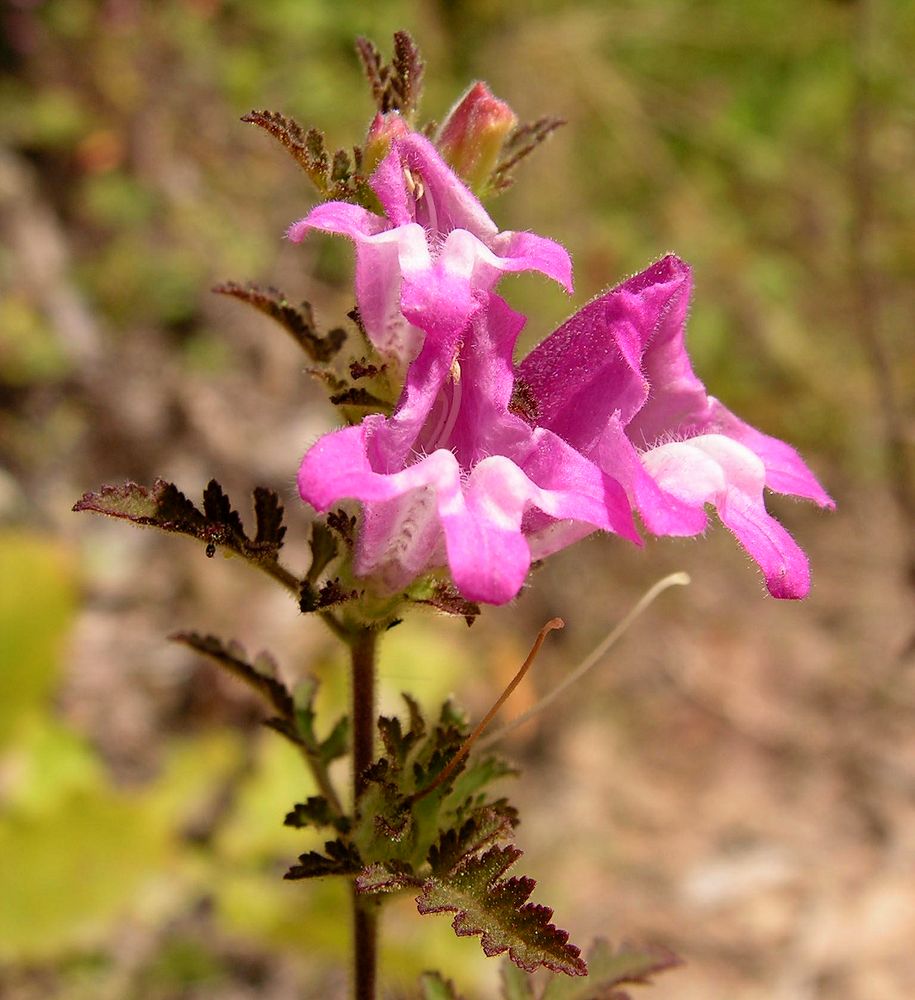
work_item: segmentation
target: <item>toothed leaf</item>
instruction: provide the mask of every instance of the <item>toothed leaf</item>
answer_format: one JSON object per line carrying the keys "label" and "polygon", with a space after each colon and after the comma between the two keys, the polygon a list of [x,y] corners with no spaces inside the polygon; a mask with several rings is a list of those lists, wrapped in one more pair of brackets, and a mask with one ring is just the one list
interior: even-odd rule
{"label": "toothed leaf", "polygon": [[338,554],[338,548],[337,539],[331,530],[322,521],[314,521],[311,526],[311,533],[309,543],[312,556],[312,561],[307,576],[307,581],[313,584],[328,565]]}
{"label": "toothed leaf", "polygon": [[255,542],[271,552],[276,556],[282,546],[287,527],[283,524],[284,508],[280,502],[277,494],[272,490],[262,487],[256,487],[254,491],[254,500],[256,523],[256,531]]}
{"label": "toothed leaf", "polygon": [[359,872],[363,866],[357,850],[351,845],[338,838],[325,843],[325,854],[314,851],[299,856],[299,864],[292,866],[283,877],[288,880],[304,879],[332,875],[353,875]]}
{"label": "toothed leaf", "polygon": [[366,867],[355,879],[355,889],[362,894],[386,894],[396,892],[410,887],[419,888],[423,881],[415,876],[409,866],[394,862],[383,863],[377,862]]}
{"label": "toothed leaf", "polygon": [[551,924],[552,910],[548,907],[527,902],[535,883],[528,877],[502,877],[521,855],[521,851],[513,846],[493,846],[482,855],[464,860],[447,873],[428,878],[416,903],[420,914],[451,912],[455,914],[452,926],[458,936],[480,935],[482,948],[487,957],[507,952],[511,960],[520,967],[531,972],[542,966],[572,976],[587,975],[587,967],[577,947],[568,943],[568,934]]}
{"label": "toothed leaf", "polygon": [[297,828],[313,827],[318,829],[332,827],[341,832],[348,832],[349,822],[347,818],[338,816],[334,811],[327,799],[322,796],[311,796],[303,803],[296,803],[291,811],[285,816],[284,825]]}
{"label": "toothed leaf", "polygon": [[480,606],[463,598],[453,585],[446,582],[438,582],[428,596],[415,598],[413,602],[430,606],[447,614],[464,617],[468,626],[472,625],[481,612]]}
{"label": "toothed leaf", "polygon": [[543,117],[533,122],[523,123],[517,126],[508,137],[504,145],[500,159],[491,177],[489,189],[493,193],[503,191],[514,182],[514,172],[519,163],[529,155],[548,138],[551,133],[566,123],[562,118]]}
{"label": "toothed leaf", "polygon": [[293,698],[286,686],[275,675],[276,664],[268,654],[259,654],[253,665],[248,661],[242,648],[236,643],[226,644],[213,635],[204,635],[194,632],[172,634],[171,639],[184,645],[209,658],[226,670],[246,683],[257,691],[284,717],[291,717],[293,713]]}
{"label": "toothed leaf", "polygon": [[272,287],[261,287],[254,284],[242,285],[231,281],[214,286],[213,292],[232,297],[249,304],[281,325],[313,361],[325,363],[331,360],[340,350],[346,338],[345,330],[335,328],[322,337],[317,333],[310,304],[305,300],[297,307],[292,306],[281,291]]}
{"label": "toothed leaf", "polygon": [[418,48],[406,31],[399,31],[394,34],[394,53],[390,64],[383,63],[381,53],[371,41],[362,37],[357,40],[356,47],[372,92],[372,96],[380,113],[398,110],[405,118],[412,119],[417,111],[421,95],[424,70],[424,65]]}
{"label": "toothed leaf", "polygon": [[[128,520],[139,525],[153,526],[166,531],[192,536],[205,543],[207,556],[212,557],[220,545],[263,568],[275,568],[278,546],[275,539],[248,539],[238,513],[232,507],[220,484],[212,479],[204,491],[202,512],[172,483],[158,479],[151,488],[130,482],[119,486],[104,486],[97,492],[86,493],[73,507],[74,511],[90,511]],[[255,492],[255,506],[260,502]]]}

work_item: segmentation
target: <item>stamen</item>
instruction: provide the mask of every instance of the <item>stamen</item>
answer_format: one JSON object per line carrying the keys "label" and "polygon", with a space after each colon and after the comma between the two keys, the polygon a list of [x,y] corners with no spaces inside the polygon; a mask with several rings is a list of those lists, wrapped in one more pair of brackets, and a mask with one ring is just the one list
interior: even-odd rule
{"label": "stamen", "polygon": [[531,708],[491,734],[480,744],[481,748],[495,743],[511,732],[543,711],[571,686],[583,677],[609,650],[661,593],[671,587],[687,585],[692,581],[686,572],[677,572],[659,580],[645,593],[625,617],[593,651],[558,685]]}
{"label": "stamen", "polygon": [[414,794],[412,802],[419,801],[449,779],[460,763],[467,755],[475,742],[483,732],[521,681],[533,663],[542,645],[550,631],[564,628],[565,622],[559,618],[553,618],[543,626],[522,666],[497,700],[447,765],[434,781],[424,789]]}

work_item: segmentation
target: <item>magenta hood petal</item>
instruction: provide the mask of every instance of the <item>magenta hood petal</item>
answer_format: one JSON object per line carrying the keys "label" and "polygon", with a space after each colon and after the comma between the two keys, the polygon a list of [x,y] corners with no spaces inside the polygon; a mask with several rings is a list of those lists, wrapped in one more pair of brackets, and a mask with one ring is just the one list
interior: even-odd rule
{"label": "magenta hood petal", "polygon": [[519,375],[535,398],[539,424],[554,431],[621,484],[650,532],[662,535],[694,535],[705,529],[707,504],[715,507],[721,520],[762,568],[771,594],[777,597],[803,597],[809,588],[808,560],[792,538],[765,510],[764,487],[831,507],[832,501],[793,447],[746,425],[709,394],[693,371],[685,346],[685,327],[691,290],[691,270],[678,258],[670,256],[589,303],[532,352],[519,366]]}
{"label": "magenta hood petal", "polygon": [[491,291],[504,273],[532,270],[558,281],[568,292],[572,289],[571,260],[559,243],[528,233],[500,232],[477,199],[443,161],[433,145],[421,135],[414,133],[393,140],[389,151],[370,180],[385,213],[384,217],[342,201],[321,204],[288,229],[288,238],[298,243],[311,228],[352,238],[356,246],[356,285],[357,303],[364,328],[375,349],[402,374],[418,352],[426,335],[437,335],[441,328],[467,324],[476,308],[475,300]]}

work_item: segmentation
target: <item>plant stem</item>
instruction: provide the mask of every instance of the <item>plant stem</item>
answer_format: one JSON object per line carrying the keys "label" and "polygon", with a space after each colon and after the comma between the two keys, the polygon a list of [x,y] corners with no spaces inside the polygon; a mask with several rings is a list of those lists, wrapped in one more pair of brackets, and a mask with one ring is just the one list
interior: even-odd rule
{"label": "plant stem", "polygon": [[[351,637],[353,756],[353,813],[355,817],[357,800],[364,787],[363,772],[374,761],[375,739],[375,684],[377,631],[367,628],[362,628]],[[353,1000],[375,1000],[376,990],[378,914],[376,903],[361,898],[353,883],[352,892],[353,926]]]}

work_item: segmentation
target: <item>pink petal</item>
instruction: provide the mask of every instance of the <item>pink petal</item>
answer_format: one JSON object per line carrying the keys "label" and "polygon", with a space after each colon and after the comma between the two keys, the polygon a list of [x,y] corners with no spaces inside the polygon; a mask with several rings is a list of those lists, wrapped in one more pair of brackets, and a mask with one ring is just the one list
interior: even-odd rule
{"label": "pink petal", "polygon": [[773,491],[812,500],[822,507],[834,509],[835,503],[826,492],[795,449],[783,441],[764,434],[738,418],[713,397],[709,397],[710,405],[709,432],[723,434],[744,445],[762,459],[766,469],[766,486]]}
{"label": "pink petal", "polygon": [[595,448],[609,420],[618,412],[625,427],[645,404],[649,394],[649,382],[642,370],[642,358],[647,346],[657,334],[669,339],[669,329],[681,320],[690,289],[689,269],[675,257],[667,257],[642,273],[590,302],[529,354],[519,366],[519,374],[532,391],[539,408],[538,422],[556,433],[587,455]]}
{"label": "pink petal", "polygon": [[723,435],[711,434],[658,446],[641,456],[647,471],[660,487],[686,504],[698,507],[707,503],[714,504],[721,519],[763,571],[770,594],[778,598],[802,598],[809,591],[809,569],[806,556],[790,535],[765,509],[763,491],[766,473],[764,463],[751,450]]}
{"label": "pink petal", "polygon": [[[456,229],[467,230],[483,243],[489,243],[498,233],[497,227],[478,200],[443,160],[431,142],[416,132],[393,142],[391,152],[373,177],[371,183],[388,216],[398,226],[409,219],[435,232],[446,233]],[[404,169],[410,171],[414,192],[410,191]]]}

